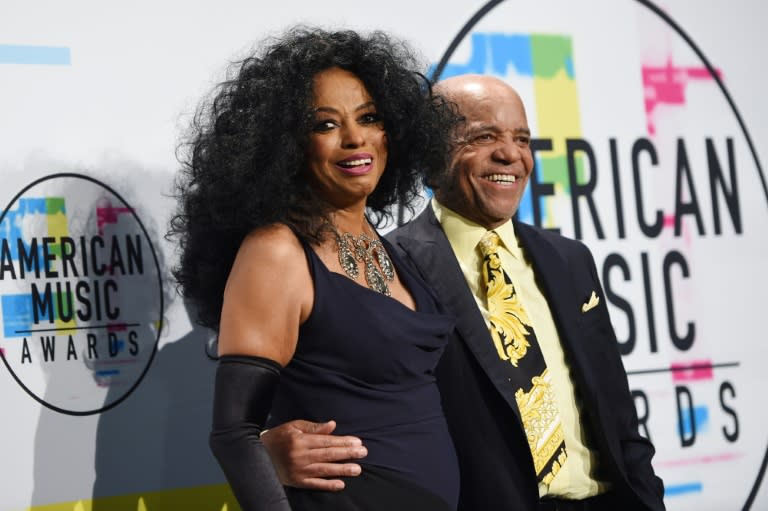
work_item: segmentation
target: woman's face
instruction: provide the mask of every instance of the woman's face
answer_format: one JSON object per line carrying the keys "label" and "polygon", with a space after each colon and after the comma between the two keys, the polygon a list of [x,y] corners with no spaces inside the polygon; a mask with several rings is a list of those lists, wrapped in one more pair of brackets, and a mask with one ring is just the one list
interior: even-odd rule
{"label": "woman's face", "polygon": [[373,101],[362,81],[350,72],[334,67],[315,74],[313,85],[313,108],[314,114],[307,152],[309,169],[315,186],[325,199],[337,207],[348,207],[365,200],[374,190],[385,168],[387,159],[387,137]]}

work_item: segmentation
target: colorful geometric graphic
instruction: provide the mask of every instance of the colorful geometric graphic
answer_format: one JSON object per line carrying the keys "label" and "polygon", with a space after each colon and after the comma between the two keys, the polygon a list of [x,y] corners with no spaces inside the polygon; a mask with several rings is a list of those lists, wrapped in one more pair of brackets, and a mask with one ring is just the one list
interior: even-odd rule
{"label": "colorful geometric graphic", "polygon": [[[642,65],[642,73],[648,134],[653,137],[656,133],[655,112],[659,105],[669,105],[680,106],[685,105],[686,98],[685,94],[686,86],[690,80],[715,80],[707,68],[702,66],[694,67],[681,67],[673,64],[671,55],[669,55],[665,66],[661,67],[649,65]],[[721,70],[716,70],[717,76],[721,77]]]}
{"label": "colorful geometric graphic", "polygon": [[[53,243],[45,247],[41,244],[35,243],[34,247],[26,241],[24,234],[24,226],[35,226],[36,231],[45,231],[49,237],[59,240],[69,235],[66,213],[65,199],[61,197],[52,197],[36,198],[20,198],[18,208],[7,211],[0,225],[0,244],[8,249],[8,253],[3,253],[3,266],[0,272],[13,271],[12,267],[5,268],[10,261],[19,261],[19,268],[33,256],[36,261],[45,261],[44,247],[51,256],[61,257],[61,245]],[[5,337],[22,337],[30,332],[33,322],[33,294],[25,295],[2,295],[3,329]],[[62,321],[58,316],[58,312],[62,308],[50,307],[43,316],[53,323],[52,327],[63,330],[67,327],[77,327],[74,317],[68,321]],[[72,304],[72,295],[62,296],[58,293],[52,292],[52,303]],[[34,267],[25,265],[23,270],[34,271]],[[39,228],[41,223],[47,225],[44,229]],[[10,260],[5,259],[10,255]]]}

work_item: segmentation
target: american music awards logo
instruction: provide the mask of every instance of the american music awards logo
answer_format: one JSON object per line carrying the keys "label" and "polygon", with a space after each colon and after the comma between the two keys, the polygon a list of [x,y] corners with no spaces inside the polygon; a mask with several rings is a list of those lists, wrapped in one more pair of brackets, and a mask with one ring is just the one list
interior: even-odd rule
{"label": "american music awards logo", "polygon": [[154,247],[138,215],[115,191],[92,177],[76,174],[52,174],[30,183],[11,200],[0,216],[0,353],[7,368],[22,388],[41,404],[65,414],[90,415],[111,408],[127,397],[137,386],[150,366],[156,350],[163,313],[163,299],[161,273]]}
{"label": "american music awards logo", "polygon": [[[760,257],[768,241],[766,179],[747,130],[725,86],[727,78],[674,20],[649,1],[601,2],[597,13],[578,2],[552,0],[534,3],[491,0],[469,19],[431,71],[434,80],[467,73],[491,74],[515,86],[526,104],[536,165],[518,214],[520,219],[585,241],[594,252],[640,419],[640,431],[656,444],[655,468],[665,482],[668,509],[749,509],[763,480],[768,439],[768,418],[761,412],[766,375],[761,362],[761,343],[754,333],[763,331],[760,292],[755,290],[755,277],[768,284]],[[721,482],[728,473],[728,488]]]}

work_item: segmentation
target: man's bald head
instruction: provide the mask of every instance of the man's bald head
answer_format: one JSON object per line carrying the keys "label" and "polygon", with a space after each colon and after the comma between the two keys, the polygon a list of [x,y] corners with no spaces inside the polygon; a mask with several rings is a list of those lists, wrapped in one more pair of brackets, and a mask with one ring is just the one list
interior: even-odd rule
{"label": "man's bald head", "polygon": [[440,203],[488,229],[492,229],[508,221],[516,211],[534,163],[529,145],[530,135],[524,107],[518,93],[505,82],[497,78],[483,75],[461,75],[438,82],[434,90],[456,104],[464,121],[457,130],[456,140],[449,168],[443,175],[431,180],[429,184],[435,189],[435,196]]}
{"label": "man's bald head", "polygon": [[466,106],[472,107],[479,101],[492,101],[496,98],[508,96],[516,98],[522,108],[522,102],[518,94],[509,84],[502,80],[492,76],[473,74],[466,74],[448,78],[439,82],[435,86],[435,92],[458,104],[459,110],[463,115]]}

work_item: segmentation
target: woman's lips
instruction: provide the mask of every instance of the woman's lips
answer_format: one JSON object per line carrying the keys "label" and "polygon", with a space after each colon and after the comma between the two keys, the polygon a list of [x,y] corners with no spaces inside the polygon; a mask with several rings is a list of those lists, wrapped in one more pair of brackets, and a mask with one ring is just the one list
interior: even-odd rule
{"label": "woman's lips", "polygon": [[340,161],[336,162],[336,167],[342,172],[351,175],[361,175],[370,171],[373,165],[373,155],[366,153],[358,153],[350,156]]}

